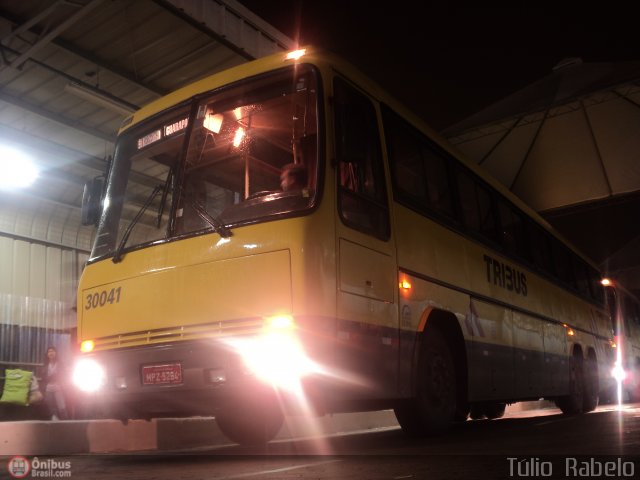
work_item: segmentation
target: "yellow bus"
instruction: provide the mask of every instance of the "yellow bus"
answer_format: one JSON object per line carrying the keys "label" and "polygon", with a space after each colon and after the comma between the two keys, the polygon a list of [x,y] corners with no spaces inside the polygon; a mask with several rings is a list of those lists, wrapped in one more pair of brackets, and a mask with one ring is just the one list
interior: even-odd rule
{"label": "yellow bus", "polygon": [[[478,168],[458,156],[438,135],[353,67],[331,55],[311,48],[266,57],[205,78],[141,108],[123,123],[104,187],[99,179],[86,185],[83,207],[84,223],[98,225],[95,243],[78,289],[78,336],[82,352],[73,381],[111,416],[122,418],[214,415],[226,436],[242,444],[269,441],[282,425],[284,411],[320,413],[394,409],[401,427],[412,435],[429,434],[469,417],[500,417],[507,403],[544,397],[555,400],[565,413],[593,411],[611,373],[613,336],[597,269],[559,237],[542,219]],[[299,185],[293,189],[287,175],[296,173]]]}
{"label": "yellow bus", "polygon": [[628,401],[633,402],[640,401],[640,301],[637,297],[618,282],[611,279],[606,278],[601,281],[606,288],[606,298],[611,314],[612,326],[615,336],[617,347],[613,376],[617,381],[613,388],[604,393],[603,399],[610,402],[619,402]]}

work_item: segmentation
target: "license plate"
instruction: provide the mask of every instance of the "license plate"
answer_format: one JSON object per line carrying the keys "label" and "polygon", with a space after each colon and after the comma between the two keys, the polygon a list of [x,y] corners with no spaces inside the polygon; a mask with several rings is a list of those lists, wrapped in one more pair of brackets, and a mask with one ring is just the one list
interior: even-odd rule
{"label": "license plate", "polygon": [[178,363],[169,364],[145,366],[142,369],[142,381],[144,385],[178,384],[182,383],[182,372],[181,365]]}

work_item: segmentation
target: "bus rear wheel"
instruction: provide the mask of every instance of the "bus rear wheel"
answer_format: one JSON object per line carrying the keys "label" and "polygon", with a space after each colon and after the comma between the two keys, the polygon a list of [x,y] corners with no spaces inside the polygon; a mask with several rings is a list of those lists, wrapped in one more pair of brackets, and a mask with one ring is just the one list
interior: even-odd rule
{"label": "bus rear wheel", "polygon": [[583,412],[589,412],[594,410],[598,405],[599,393],[598,367],[595,358],[589,356],[586,361],[584,382],[585,386],[584,390],[583,407]]}
{"label": "bus rear wheel", "polygon": [[456,392],[456,373],[455,366],[451,352],[447,343],[442,335],[437,329],[426,331],[422,345],[416,378],[416,396],[406,403],[395,408],[396,417],[404,432],[414,436],[418,436],[436,434],[448,428],[455,418],[457,397]]}
{"label": "bus rear wheel", "polygon": [[555,402],[558,407],[565,414],[578,414],[583,412],[585,400],[585,393],[583,361],[581,354],[575,354],[570,360],[569,395],[559,397]]}
{"label": "bus rear wheel", "polygon": [[502,402],[480,402],[472,405],[470,415],[472,419],[476,420],[485,418],[490,420],[494,419],[503,418],[506,408],[506,403]]}
{"label": "bus rear wheel", "polygon": [[487,418],[491,420],[501,418],[504,416],[506,408],[506,403],[500,402],[493,402],[485,406],[485,414]]}
{"label": "bus rear wheel", "polygon": [[262,403],[249,400],[241,400],[219,412],[215,417],[218,427],[227,438],[243,446],[257,446],[266,444],[278,434],[284,422],[284,416],[275,396]]}

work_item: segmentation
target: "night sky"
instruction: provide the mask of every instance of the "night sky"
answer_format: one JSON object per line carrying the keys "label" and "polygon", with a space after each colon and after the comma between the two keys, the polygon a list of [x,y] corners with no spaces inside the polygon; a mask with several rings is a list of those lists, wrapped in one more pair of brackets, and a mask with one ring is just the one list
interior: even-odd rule
{"label": "night sky", "polygon": [[597,8],[586,6],[574,10],[558,6],[544,8],[533,2],[515,1],[510,8],[466,7],[453,7],[444,2],[418,2],[396,1],[379,4],[373,1],[347,0],[240,0],[246,7],[291,38],[298,39],[300,44],[314,44],[334,52],[355,64],[417,113],[436,129],[442,129],[478,111],[511,93],[549,74],[559,61],[568,57],[581,57],[584,62],[614,62],[640,59],[640,45],[635,15],[629,8],[609,3],[599,3]]}

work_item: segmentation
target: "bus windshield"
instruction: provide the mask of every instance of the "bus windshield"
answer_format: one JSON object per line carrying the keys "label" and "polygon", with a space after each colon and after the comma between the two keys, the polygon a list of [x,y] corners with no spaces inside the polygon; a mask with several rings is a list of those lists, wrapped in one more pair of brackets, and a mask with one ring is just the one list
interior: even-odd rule
{"label": "bus windshield", "polygon": [[215,231],[228,233],[233,227],[302,212],[312,207],[315,201],[318,165],[317,74],[311,67],[298,65],[204,94],[139,124],[123,134],[119,140],[107,185],[104,207],[92,255],[92,259],[182,236]]}

